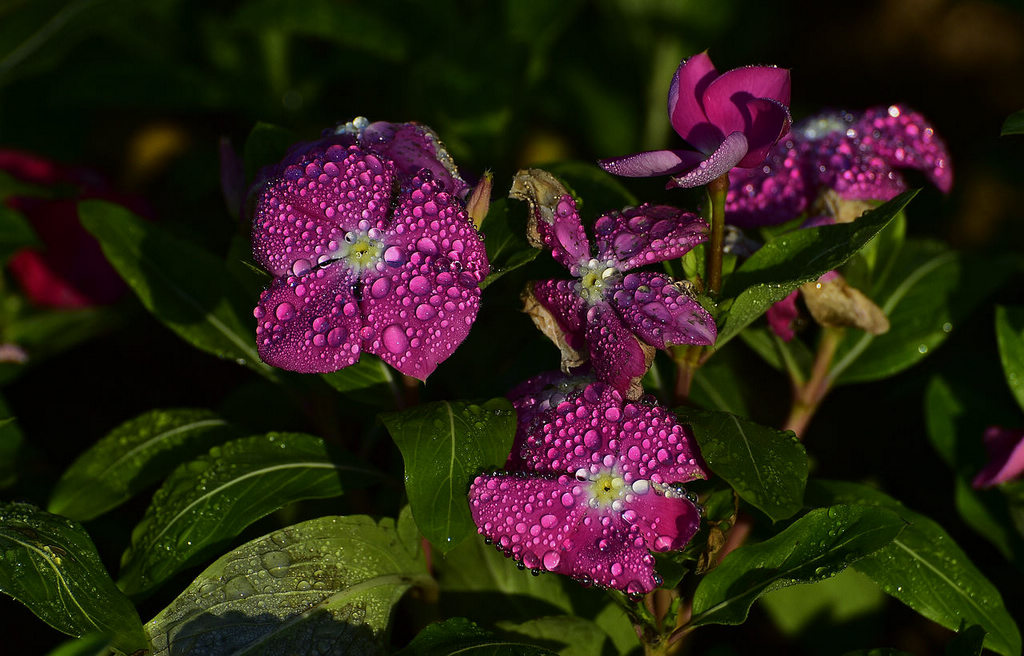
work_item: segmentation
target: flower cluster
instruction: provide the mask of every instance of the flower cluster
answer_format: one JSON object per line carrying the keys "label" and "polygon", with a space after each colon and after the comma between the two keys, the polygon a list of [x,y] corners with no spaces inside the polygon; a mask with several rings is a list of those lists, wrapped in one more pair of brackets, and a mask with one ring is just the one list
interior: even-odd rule
{"label": "flower cluster", "polygon": [[424,380],[466,337],[479,309],[480,283],[490,270],[482,241],[466,214],[463,199],[468,189],[431,129],[415,124],[371,123],[359,118],[315,142],[297,145],[280,164],[262,173],[253,219],[253,251],[255,259],[276,277],[256,306],[258,354],[272,366],[306,373],[334,371],[355,363],[363,351],[372,353],[405,374]]}
{"label": "flower cluster", "polygon": [[694,150],[662,150],[645,152],[600,161],[601,166],[611,173],[629,177],[674,176],[668,187],[696,187],[721,177],[735,167],[745,169],[761,166],[770,148],[789,130],[790,75],[788,70],[765,66],[749,66],[719,74],[705,52],[684,60],[677,69],[668,93],[668,113],[672,127]]}
{"label": "flower cluster", "polygon": [[593,250],[583,228],[574,199],[554,177],[544,171],[533,169],[518,172],[510,196],[529,202],[531,208],[528,233],[535,246],[550,248],[553,258],[568,269],[574,280],[549,280],[531,283],[524,295],[525,307],[539,328],[555,342],[562,352],[563,370],[575,369],[589,358],[595,376],[634,399],[640,393],[639,380],[649,368],[654,349],[665,349],[670,344],[710,345],[718,335],[713,318],[679,283],[660,273],[630,271],[639,266],[680,257],[706,238],[707,224],[696,215],[666,206],[644,205],[600,216],[594,224],[597,248]]}
{"label": "flower cluster", "polygon": [[585,584],[613,587],[634,595],[646,594],[660,584],[650,551],[680,550],[696,533],[700,519],[699,509],[681,485],[707,476],[687,429],[667,410],[648,401],[628,402],[612,386],[575,379],[559,379],[549,374],[536,377],[518,388],[513,401],[519,413],[519,428],[508,471],[480,475],[473,481],[469,494],[471,512],[479,532],[501,550],[535,572],[548,571],[570,575]]}

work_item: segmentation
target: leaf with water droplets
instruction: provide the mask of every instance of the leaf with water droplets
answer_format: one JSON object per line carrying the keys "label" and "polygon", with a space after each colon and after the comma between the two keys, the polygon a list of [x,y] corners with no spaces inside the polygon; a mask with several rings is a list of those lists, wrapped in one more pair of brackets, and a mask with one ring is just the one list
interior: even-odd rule
{"label": "leaf with water droplets", "polygon": [[1001,136],[1020,134],[1024,134],[1024,110],[1020,110],[1008,116],[1004,122],[1001,131]]}
{"label": "leaf with water droplets", "polygon": [[127,594],[140,595],[150,591],[176,572],[199,560],[214,547],[236,536],[248,525],[287,504],[304,499],[333,497],[364,482],[371,471],[354,463],[351,456],[330,453],[321,438],[297,433],[269,433],[263,436],[244,438],[213,447],[208,454],[179,466],[156,493],[143,519],[133,531],[131,545],[124,555],[119,585]]}
{"label": "leaf with water droplets", "polygon": [[48,511],[82,521],[93,519],[126,501],[141,490],[158,481],[183,461],[201,454],[215,444],[236,436],[224,420],[211,411],[199,409],[153,410],[120,425],[87,450],[65,471],[52,493]]}
{"label": "leaf with water droplets", "polygon": [[130,653],[147,646],[141,623],[133,605],[115,585],[101,562],[95,546],[89,536],[77,522],[45,512],[27,504],[0,503],[0,591],[18,600],[49,625],[74,637],[98,632],[111,636],[113,645],[122,652]]}
{"label": "leaf with water droplets", "polygon": [[988,633],[985,639],[986,647],[1007,656],[1018,656],[1021,651],[1021,637],[1017,626],[1004,605],[998,591],[971,562],[967,556],[939,524],[924,516],[910,510],[884,493],[860,484],[835,481],[816,481],[808,490],[809,500],[826,503],[856,503],[865,508],[886,508],[898,513],[908,524],[907,528],[889,545],[854,565],[857,570],[870,577],[888,593],[924,616],[952,630],[959,630],[962,622],[983,627]]}
{"label": "leaf with water droplets", "polygon": [[884,334],[874,335],[858,330],[849,330],[837,349],[828,377],[836,384],[876,380],[896,374],[924,358],[945,341],[949,335],[1013,270],[1009,258],[986,257],[984,262],[958,253],[938,242],[923,240],[908,240],[894,257],[892,266],[885,274],[876,276],[870,290],[864,290],[889,318],[890,330]]}
{"label": "leaf with water droplets", "polygon": [[416,532],[402,529],[412,521],[404,511],[397,522],[387,517],[378,522],[367,516],[323,517],[296,524],[255,539],[222,556],[199,575],[189,587],[144,627],[153,647],[153,656],[198,656],[210,654],[257,653],[268,656],[299,654],[382,654],[392,607],[411,586],[432,586],[417,540],[402,537]]}
{"label": "leaf with water droplets", "polygon": [[746,261],[726,279],[723,295],[724,318],[719,318],[720,326],[716,346],[721,347],[767,310],[770,305],[781,300],[802,284],[816,280],[823,274],[839,267],[862,248],[892,221],[917,192],[908,191],[866,213],[855,222],[794,231],[772,239]]}
{"label": "leaf with water droplets", "polygon": [[1024,410],[1024,307],[1001,307],[996,307],[996,329],[998,346],[1005,376],[1008,384],[1022,410]]}
{"label": "leaf with water droplets", "polygon": [[703,458],[714,473],[731,485],[739,496],[764,512],[775,521],[790,517],[802,507],[808,468],[806,451],[792,432],[779,430],[758,424],[729,413],[688,407],[682,407],[674,410],[681,421],[690,425],[699,444]]}
{"label": "leaf with water droplets", "polygon": [[253,302],[237,279],[229,274],[224,263],[212,254],[152,223],[143,220],[119,205],[99,200],[87,200],[78,204],[81,223],[100,243],[106,257],[152,314],[193,346],[222,358],[234,360],[270,377],[277,375],[257,355],[252,326],[251,310]]}
{"label": "leaf with water droplets", "polygon": [[891,543],[906,525],[899,515],[887,509],[855,505],[838,505],[812,510],[775,536],[761,543],[745,545],[732,552],[700,582],[694,596],[692,626],[707,624],[739,624],[745,620],[752,604],[761,594],[792,585],[819,581],[834,575],[853,563]]}
{"label": "leaf with water droplets", "polygon": [[515,434],[516,416],[509,401],[501,397],[479,404],[447,401],[425,404],[404,411],[380,415],[382,420],[401,451],[405,464],[406,488],[413,514],[422,533],[442,553],[448,552],[462,540],[476,531],[468,506],[467,493],[473,478],[486,468],[500,467],[507,459]]}
{"label": "leaf with water droplets", "polygon": [[466,618],[454,618],[445,621],[429,625],[419,633],[407,647],[395,655],[400,656],[555,656],[555,652],[523,642],[515,642],[501,638],[481,628]]}
{"label": "leaf with water droplets", "polygon": [[480,286],[485,288],[502,276],[529,263],[537,257],[540,251],[530,245],[526,238],[527,212],[525,204],[517,203],[510,206],[506,198],[500,198],[493,201],[481,226],[491,271]]}

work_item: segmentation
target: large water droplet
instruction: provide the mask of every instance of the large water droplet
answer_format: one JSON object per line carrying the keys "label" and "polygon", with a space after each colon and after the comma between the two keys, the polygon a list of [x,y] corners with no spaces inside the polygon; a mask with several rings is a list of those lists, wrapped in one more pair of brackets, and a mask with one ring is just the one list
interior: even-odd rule
{"label": "large water droplet", "polygon": [[560,562],[560,556],[558,552],[552,550],[545,553],[543,557],[543,566],[550,571],[552,571],[557,568]]}
{"label": "large water droplet", "polygon": [[408,339],[403,328],[395,323],[385,328],[382,336],[384,345],[392,354],[400,354],[406,351],[408,347]]}
{"label": "large water droplet", "polygon": [[390,291],[391,283],[389,279],[385,277],[381,277],[374,281],[371,286],[370,291],[371,296],[378,299],[383,298]]}
{"label": "large water droplet", "polygon": [[290,302],[282,302],[275,308],[275,315],[279,321],[290,321],[295,315],[295,308]]}

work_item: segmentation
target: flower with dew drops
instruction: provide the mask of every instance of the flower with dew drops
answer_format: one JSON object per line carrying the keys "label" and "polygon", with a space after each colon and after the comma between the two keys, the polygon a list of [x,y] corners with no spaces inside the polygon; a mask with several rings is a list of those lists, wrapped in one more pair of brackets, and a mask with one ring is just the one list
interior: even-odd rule
{"label": "flower with dew drops", "polygon": [[550,249],[553,257],[573,274],[575,280],[549,280],[531,283],[524,294],[525,308],[539,328],[560,347],[564,372],[579,366],[589,358],[596,379],[609,383],[633,399],[641,393],[639,381],[649,367],[655,349],[665,349],[671,344],[709,345],[715,342],[717,331],[713,318],[688,292],[686,287],[662,273],[631,271],[636,267],[680,257],[706,238],[707,224],[694,214],[666,206],[645,205],[603,215],[595,221],[596,246],[593,255],[573,199],[562,184],[546,171],[531,169],[516,174],[510,196],[530,203],[528,235],[533,245]]}
{"label": "flower with dew drops", "polygon": [[769,66],[748,66],[719,74],[705,51],[681,62],[672,81],[668,96],[668,113],[672,127],[694,150],[663,150],[643,152],[622,157],[600,160],[600,165],[610,173],[628,177],[647,177],[673,175],[668,187],[696,187],[717,179],[735,167],[744,168],[758,167],[762,164],[769,150],[789,129],[790,74],[788,70]]}
{"label": "flower with dew drops", "polygon": [[1017,478],[1024,474],[1024,430],[991,426],[984,433],[984,442],[989,458],[988,464],[977,474],[972,483],[973,487],[979,489],[991,487]]}
{"label": "flower with dew drops", "polygon": [[523,396],[515,402],[534,409],[521,427],[525,436],[517,446],[519,470],[478,475],[469,491],[470,510],[480,533],[506,554],[534,571],[551,571],[571,576],[584,583],[615,588],[633,595],[647,593],[661,583],[650,550],[662,552],[682,549],[698,530],[701,512],[681,485],[707,476],[692,437],[670,411],[646,400],[628,402],[615,389],[600,382],[584,385],[553,383],[550,377],[542,375],[518,388]]}
{"label": "flower with dew drops", "polygon": [[258,352],[263,360],[273,366],[306,373],[335,371],[355,363],[363,351],[372,353],[405,374],[424,380],[466,337],[479,309],[480,282],[490,271],[482,240],[466,215],[463,198],[469,190],[431,129],[415,124],[370,123],[359,118],[314,142],[296,145],[281,163],[262,173],[253,218],[253,252],[256,260],[276,277],[256,306]]}

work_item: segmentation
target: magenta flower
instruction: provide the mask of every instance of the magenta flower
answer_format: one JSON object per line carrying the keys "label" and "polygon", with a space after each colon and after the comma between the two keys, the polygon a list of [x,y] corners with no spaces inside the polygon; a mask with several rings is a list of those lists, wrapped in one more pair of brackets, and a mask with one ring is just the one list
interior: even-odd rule
{"label": "magenta flower", "polygon": [[666,206],[645,205],[603,215],[594,224],[597,241],[593,255],[573,198],[554,177],[543,171],[534,169],[518,172],[510,195],[531,203],[528,233],[534,245],[550,248],[553,257],[573,274],[575,280],[549,280],[531,283],[524,295],[526,308],[540,329],[560,347],[565,372],[582,364],[589,357],[594,375],[632,397],[640,395],[638,380],[647,371],[655,349],[664,349],[671,344],[713,344],[718,333],[713,318],[681,285],[662,273],[630,271],[638,266],[678,258],[706,239],[707,224],[694,214]]}
{"label": "magenta flower", "polygon": [[668,114],[673,128],[694,150],[663,150],[643,152],[599,161],[603,168],[613,174],[630,177],[674,176],[668,186],[691,187],[703,185],[725,174],[735,167],[749,168],[761,165],[770,149],[789,129],[790,74],[788,70],[765,66],[751,66],[718,73],[705,51],[682,61],[675,74],[668,95]]}
{"label": "magenta flower", "polygon": [[598,382],[575,390],[570,380],[553,391],[545,375],[532,380],[533,392],[516,402],[533,407],[547,406],[519,425],[528,435],[519,448],[522,471],[485,473],[474,480],[469,491],[470,508],[479,533],[528,569],[566,574],[586,584],[613,587],[636,596],[653,590],[660,582],[649,550],[662,552],[681,549],[699,529],[700,510],[680,486],[690,481],[707,477],[691,435],[668,410],[648,402],[628,402],[613,388]]}
{"label": "magenta flower", "polygon": [[831,190],[843,201],[889,200],[907,188],[899,169],[921,170],[941,191],[948,193],[952,184],[952,167],[946,146],[922,115],[899,105],[887,107],[875,107],[858,116],[847,112],[827,112],[803,121],[795,126],[789,137],[774,146],[764,167],[731,173],[726,205],[726,217],[729,222],[742,227],[753,227],[778,224],[795,218],[813,206],[824,190]]}
{"label": "magenta flower", "polygon": [[986,429],[983,440],[989,456],[989,463],[977,474],[972,483],[974,487],[980,489],[994,486],[1019,477],[1024,473],[1024,430],[1016,429],[1008,429],[994,426]]}
{"label": "magenta flower", "polygon": [[479,309],[480,282],[490,271],[482,241],[467,217],[461,197],[468,189],[431,129],[414,124],[372,123],[359,119],[320,140],[297,145],[281,163],[264,173],[253,219],[253,250],[256,260],[277,277],[264,292],[256,309],[258,354],[272,366],[306,373],[334,371],[355,363],[363,351],[375,354],[403,373],[424,380],[466,337]]}

